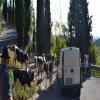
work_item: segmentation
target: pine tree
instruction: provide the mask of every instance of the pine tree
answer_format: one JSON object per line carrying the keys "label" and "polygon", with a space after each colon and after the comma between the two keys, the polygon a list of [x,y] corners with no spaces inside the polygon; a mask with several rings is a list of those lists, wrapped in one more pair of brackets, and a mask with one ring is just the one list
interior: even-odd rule
{"label": "pine tree", "polygon": [[46,54],[50,53],[51,43],[51,20],[50,7],[50,0],[45,0],[45,12],[44,10],[45,14],[45,17],[44,15],[45,19],[45,23],[44,21],[45,29],[45,34],[44,32],[45,36],[45,38],[44,45],[45,43],[44,47],[44,51]]}
{"label": "pine tree", "polygon": [[37,50],[38,54],[45,53],[46,53],[46,54],[50,52],[51,38],[51,25],[50,10],[50,1],[48,0],[37,0],[37,24],[36,28],[37,28],[36,36],[37,46]]}
{"label": "pine tree", "polygon": [[33,24],[32,22],[33,28],[33,52],[37,52],[35,51],[36,49],[36,35],[35,22],[35,16],[34,7],[32,11],[34,12],[32,12],[33,14],[32,18],[33,16]]}
{"label": "pine tree", "polygon": [[12,2],[13,12],[12,19],[13,29],[15,26],[15,0],[13,0]]}
{"label": "pine tree", "polygon": [[[43,14],[44,9],[43,4],[44,4],[44,0],[37,0],[37,16],[36,29],[36,38],[37,48],[37,52],[39,56],[42,52],[43,54],[43,44],[44,46],[43,41],[44,41],[42,37],[44,33],[43,31],[44,27],[43,29],[44,25],[44,21],[43,23],[44,19],[43,21],[44,16],[44,12]],[[44,38],[45,40],[45,37]]]}
{"label": "pine tree", "polygon": [[3,5],[3,16],[5,21],[7,22],[7,0],[6,0]]}
{"label": "pine tree", "polygon": [[74,46],[75,44],[75,17],[74,19],[75,15],[75,7],[77,4],[77,0],[70,0],[70,6],[68,16],[68,20],[69,32],[71,33],[69,38],[68,41],[68,46]]}
{"label": "pine tree", "polygon": [[29,34],[30,28],[32,24],[31,25],[32,19],[32,13],[31,4],[31,0],[24,0],[25,2],[25,6],[24,4],[25,8],[25,23],[24,34],[25,32],[24,37],[24,46],[26,47],[28,45],[29,39]]}
{"label": "pine tree", "polygon": [[24,0],[15,0],[15,7],[16,5],[15,14],[15,21],[16,25],[17,37],[17,45],[21,48],[23,48],[24,40],[24,21],[25,23],[24,19],[25,21],[24,16]]}
{"label": "pine tree", "polygon": [[1,6],[5,1],[6,0],[0,0],[0,8]]}
{"label": "pine tree", "polygon": [[87,54],[89,54],[90,50],[89,52],[89,49],[91,45],[91,38],[92,40],[91,35],[91,26],[92,20],[91,22],[91,17],[89,17],[88,10],[88,5],[87,0],[71,0],[70,3],[70,9],[68,19],[69,24],[68,22],[68,24],[70,33],[73,35],[74,34],[75,39],[74,43],[75,43],[74,45],[80,48],[81,52],[82,55]]}
{"label": "pine tree", "polygon": [[8,22],[11,27],[12,25],[12,17],[13,13],[12,4],[12,0],[9,0],[8,9],[7,7],[8,15]]}

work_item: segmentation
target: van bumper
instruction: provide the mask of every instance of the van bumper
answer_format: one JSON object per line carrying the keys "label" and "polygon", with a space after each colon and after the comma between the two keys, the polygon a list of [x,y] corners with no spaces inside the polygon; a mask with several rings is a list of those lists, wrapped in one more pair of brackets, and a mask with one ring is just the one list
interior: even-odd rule
{"label": "van bumper", "polygon": [[77,97],[80,97],[81,89],[81,84],[77,84],[73,85],[63,85],[65,86],[61,89],[61,93],[62,95],[65,94],[73,95]]}
{"label": "van bumper", "polygon": [[69,89],[73,89],[71,90],[76,89],[77,89],[81,88],[81,84],[76,84],[72,85],[63,85],[63,89],[67,89],[65,90]]}

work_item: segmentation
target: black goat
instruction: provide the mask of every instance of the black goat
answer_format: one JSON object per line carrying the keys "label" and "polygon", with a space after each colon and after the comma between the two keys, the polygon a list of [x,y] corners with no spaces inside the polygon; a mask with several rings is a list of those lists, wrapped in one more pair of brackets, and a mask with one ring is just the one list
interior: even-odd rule
{"label": "black goat", "polygon": [[22,86],[25,86],[26,83],[30,88],[30,84],[34,78],[34,71],[29,71],[18,69],[14,69],[13,72],[14,76],[14,80],[16,83],[17,79],[19,79],[19,83],[20,82]]}
{"label": "black goat", "polygon": [[28,59],[28,55],[21,50],[17,48],[15,54],[16,52],[16,60],[19,61],[22,65],[23,67],[23,63],[25,63]]}

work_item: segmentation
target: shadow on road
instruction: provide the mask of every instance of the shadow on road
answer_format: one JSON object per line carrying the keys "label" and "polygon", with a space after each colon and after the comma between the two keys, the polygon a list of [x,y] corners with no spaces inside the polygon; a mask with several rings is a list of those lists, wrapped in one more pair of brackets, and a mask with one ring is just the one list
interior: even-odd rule
{"label": "shadow on road", "polygon": [[84,82],[88,79],[90,79],[91,75],[91,70],[89,69],[85,75],[83,72],[82,77],[82,82]]}
{"label": "shadow on road", "polygon": [[81,100],[79,98],[75,96],[71,93],[70,92],[66,93],[66,91],[63,97],[62,94],[61,96],[60,89],[57,83],[58,83],[56,78],[55,80],[52,85],[53,86],[48,87],[47,89],[40,92],[39,95],[39,97],[35,100]]}

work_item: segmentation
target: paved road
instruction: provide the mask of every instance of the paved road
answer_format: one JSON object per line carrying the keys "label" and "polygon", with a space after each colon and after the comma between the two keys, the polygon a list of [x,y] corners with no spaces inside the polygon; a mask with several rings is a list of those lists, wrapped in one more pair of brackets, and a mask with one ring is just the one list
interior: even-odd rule
{"label": "paved road", "polygon": [[15,31],[16,30],[10,29],[9,30],[5,30],[5,31],[1,33],[0,38],[0,49],[5,46],[9,45],[10,44],[16,39],[16,35],[17,35]]}
{"label": "paved road", "polygon": [[[99,78],[91,77],[86,80],[85,79],[82,85],[80,99],[73,97],[72,96],[72,95],[61,96],[59,87],[57,83],[56,77],[56,73],[54,73],[53,76],[53,82],[54,80],[53,87],[52,88],[48,88],[48,89],[43,91],[43,92],[37,94],[31,99],[29,100],[100,100],[100,79]],[[42,84],[45,84],[45,80],[44,83]]]}

